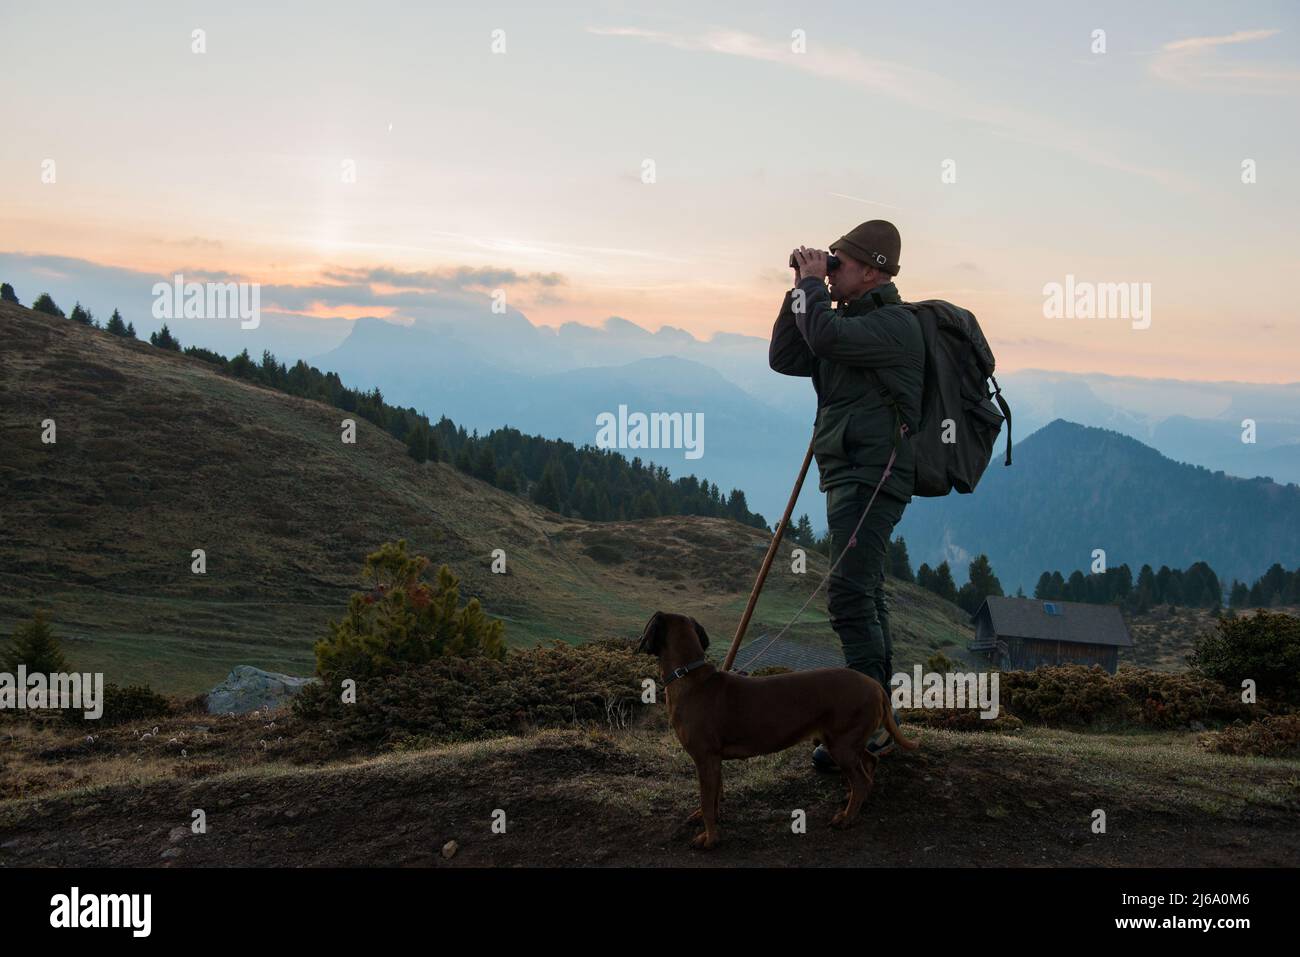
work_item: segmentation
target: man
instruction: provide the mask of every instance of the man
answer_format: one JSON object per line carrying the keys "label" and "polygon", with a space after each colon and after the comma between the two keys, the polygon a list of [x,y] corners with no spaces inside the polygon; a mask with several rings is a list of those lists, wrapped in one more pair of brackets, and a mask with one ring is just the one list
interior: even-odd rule
{"label": "man", "polygon": [[[827,252],[801,247],[792,253],[797,285],[786,296],[773,329],[769,353],[770,368],[782,374],[811,377],[818,399],[813,448],[820,473],[820,490],[826,493],[832,562],[839,561],[829,581],[828,606],[831,623],[842,644],[847,666],[875,678],[889,692],[892,650],[883,580],[892,532],[911,499],[914,469],[911,444],[901,439],[901,427],[914,434],[919,424],[925,353],[921,331],[914,315],[904,307],[892,279],[898,272],[901,240],[895,225],[880,219],[861,224],[829,247],[841,264],[831,272],[829,293]],[[867,748],[879,756],[893,750],[893,740],[882,727]],[[817,768],[830,771],[836,765],[820,745],[812,757]],[[869,510],[867,506],[893,453],[894,463]]]}

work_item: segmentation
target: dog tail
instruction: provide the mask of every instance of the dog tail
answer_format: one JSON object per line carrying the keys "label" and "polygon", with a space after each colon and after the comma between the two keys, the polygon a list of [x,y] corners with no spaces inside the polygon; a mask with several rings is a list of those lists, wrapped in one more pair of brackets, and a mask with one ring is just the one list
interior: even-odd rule
{"label": "dog tail", "polygon": [[888,698],[883,699],[884,725],[896,744],[905,750],[914,750],[919,747],[920,739],[910,740],[902,736],[893,718],[893,709]]}

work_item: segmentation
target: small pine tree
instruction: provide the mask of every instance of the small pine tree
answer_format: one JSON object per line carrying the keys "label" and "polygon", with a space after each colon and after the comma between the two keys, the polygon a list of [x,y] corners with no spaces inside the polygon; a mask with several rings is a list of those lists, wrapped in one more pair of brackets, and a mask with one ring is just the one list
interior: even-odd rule
{"label": "small pine tree", "polygon": [[33,311],[44,313],[62,318],[66,318],[65,314],[56,304],[49,293],[41,293],[31,307]]}
{"label": "small pine tree", "polygon": [[78,300],[74,306],[69,318],[74,321],[89,326],[94,325],[94,318],[92,313],[80,305]]}
{"label": "small pine tree", "polygon": [[12,284],[5,282],[0,285],[0,301],[7,302],[17,305],[21,305]]}
{"label": "small pine tree", "polygon": [[[180,343],[170,332],[167,325],[165,323],[159,332],[150,334],[150,342],[153,346],[179,352],[181,349]],[[245,358],[247,358],[247,350],[245,350]]]}
{"label": "small pine tree", "polygon": [[958,591],[951,573],[950,567],[947,561],[943,561],[934,571],[931,587],[933,592],[948,601],[955,604],[958,602]]}
{"label": "small pine tree", "polygon": [[532,497],[535,502],[545,508],[558,512],[561,508],[561,498],[563,493],[560,481],[560,470],[556,460],[552,459],[544,469],[540,481],[533,487]]}
{"label": "small pine tree", "polygon": [[896,578],[909,582],[914,582],[914,577],[905,540],[902,536],[898,536],[889,544],[889,561],[891,574]]}
{"label": "small pine tree", "polygon": [[133,322],[128,322],[126,328],[125,337],[132,339],[137,339],[137,334],[133,324]]}
{"label": "small pine tree", "polygon": [[805,512],[800,517],[791,532],[792,541],[799,545],[812,547],[816,542],[816,536],[808,516]]}
{"label": "small pine tree", "polygon": [[490,447],[484,444],[474,459],[473,475],[488,484],[496,484],[497,476],[497,469],[495,455]]}
{"label": "small pine tree", "polygon": [[426,422],[421,420],[409,430],[407,438],[407,446],[408,454],[417,462],[423,463],[429,460],[430,433]]}
{"label": "small pine tree", "polygon": [[38,611],[31,622],[17,627],[3,657],[4,670],[11,674],[15,673],[20,665],[25,665],[28,672],[45,674],[62,673],[69,671],[68,665],[63,656],[59,643],[43,613]]}
{"label": "small pine tree", "polygon": [[127,327],[121,316],[119,311],[115,308],[105,327],[108,332],[117,336],[126,336],[127,332]]}
{"label": "small pine tree", "polygon": [[329,623],[330,636],[316,643],[317,673],[331,682],[339,678],[361,678],[398,672],[406,665],[424,663],[436,658],[482,656],[499,660],[505,657],[504,624],[488,618],[475,597],[460,607],[459,581],[445,564],[439,568],[435,583],[422,581],[429,559],[408,553],[405,540],[386,544],[365,559],[364,578],[371,586],[370,592],[352,594],[344,620]]}

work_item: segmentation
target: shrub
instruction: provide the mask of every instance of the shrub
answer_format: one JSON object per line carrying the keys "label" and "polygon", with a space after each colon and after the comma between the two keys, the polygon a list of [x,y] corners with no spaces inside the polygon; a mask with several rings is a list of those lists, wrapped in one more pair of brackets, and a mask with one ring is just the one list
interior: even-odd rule
{"label": "shrub", "polygon": [[1203,633],[1197,639],[1187,661],[1195,672],[1234,688],[1240,689],[1244,679],[1253,679],[1261,694],[1291,702],[1300,701],[1300,618],[1282,613],[1271,613],[1261,609],[1254,614],[1233,619],[1219,618],[1215,630]]}
{"label": "shrub", "polygon": [[71,709],[64,711],[64,715],[71,720],[91,725],[110,725],[130,721],[170,715],[172,711],[170,700],[145,685],[136,685],[121,687],[111,683],[104,686],[103,712],[100,718],[92,720],[85,719],[83,710]]}
{"label": "shrub", "polygon": [[1233,725],[1219,732],[1211,732],[1201,737],[1200,744],[1204,749],[1215,752],[1242,755],[1252,755],[1276,757],[1300,756],[1300,714],[1273,715],[1247,724]]}
{"label": "shrub", "polygon": [[925,668],[926,672],[947,673],[953,671],[957,665],[941,651],[937,651],[927,659],[925,663]]}
{"label": "shrub", "polygon": [[17,305],[21,305],[13,286],[6,282],[0,284],[0,301],[12,303]]}
{"label": "shrub", "polygon": [[358,680],[356,704],[342,704],[338,682],[308,685],[292,700],[294,716],[313,725],[335,747],[351,748],[377,744],[399,747],[406,743],[473,739],[587,722],[613,723],[612,715],[620,715],[619,724],[653,710],[641,704],[641,681],[654,675],[653,661],[634,653],[628,643],[600,643],[576,647],[559,642],[514,652],[504,659],[481,656],[466,658],[444,657],[408,667],[397,673]]}
{"label": "shrub", "polygon": [[385,544],[366,558],[362,577],[373,585],[368,593],[353,593],[344,620],[330,623],[330,636],[316,643],[317,673],[328,680],[337,677],[359,679],[393,673],[408,665],[422,664],[444,656],[501,658],[505,657],[504,624],[488,619],[475,598],[461,608],[459,604],[459,581],[446,565],[439,569],[436,582],[431,585],[420,580],[429,563],[425,557],[408,555],[405,540]]}
{"label": "shrub", "polygon": [[1132,709],[1117,685],[1102,667],[1069,664],[1037,668],[1033,671],[1002,672],[1000,680],[1000,694],[1009,694],[1009,710],[1023,720],[1035,723],[1069,725],[1088,724],[1102,717],[1130,717]]}
{"label": "shrub", "polygon": [[1163,728],[1184,727],[1194,722],[1227,721],[1251,718],[1255,710],[1241,701],[1241,694],[1201,675],[1159,672],[1143,669],[1122,669],[1113,680],[1138,713],[1141,723]]}
{"label": "shrub", "polygon": [[1126,668],[1112,676],[1099,666],[1067,665],[1037,668],[1033,671],[1002,672],[1000,681],[1005,709],[1029,722],[1051,725],[1081,725],[1102,721],[1150,725],[1165,728],[1186,726],[1197,721],[1230,721],[1254,716],[1257,709],[1240,701],[1240,695],[1210,679],[1195,675]]}

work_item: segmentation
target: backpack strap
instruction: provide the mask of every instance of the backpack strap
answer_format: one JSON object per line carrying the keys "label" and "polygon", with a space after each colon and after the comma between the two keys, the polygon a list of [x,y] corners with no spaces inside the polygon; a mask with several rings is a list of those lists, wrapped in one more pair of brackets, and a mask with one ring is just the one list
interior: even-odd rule
{"label": "backpack strap", "polygon": [[878,392],[885,404],[893,410],[894,414],[893,446],[895,453],[899,452],[906,428],[897,400],[883,382],[874,368],[867,367],[865,371],[875,380]]}
{"label": "backpack strap", "polygon": [[1005,466],[1009,466],[1012,461],[1012,439],[1011,434],[1012,424],[1011,411],[1001,392],[995,377],[991,375],[989,377],[994,387],[993,397],[1005,418],[1007,427]]}

